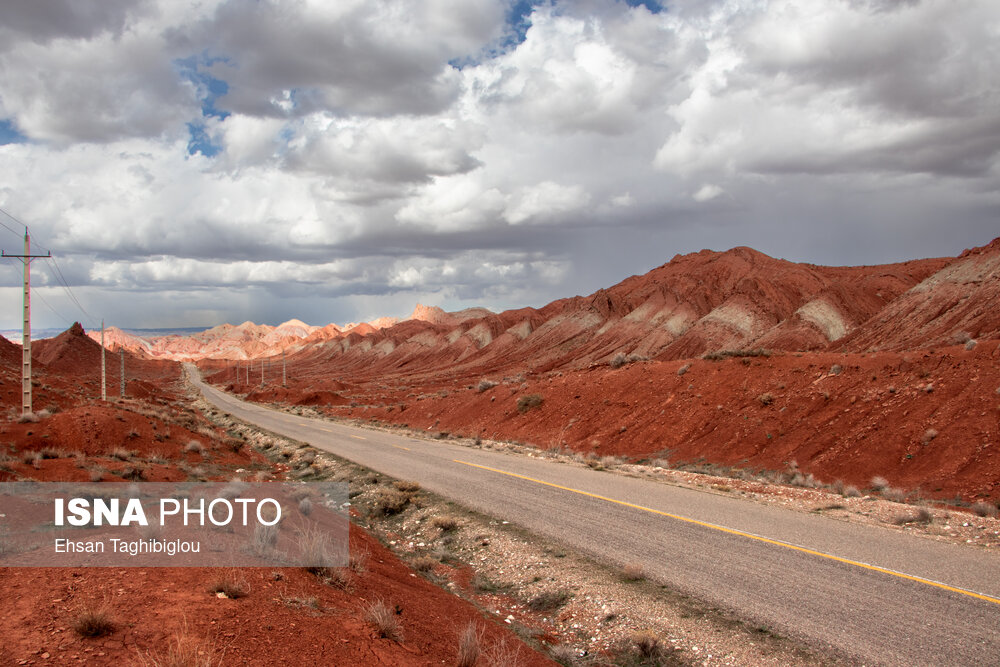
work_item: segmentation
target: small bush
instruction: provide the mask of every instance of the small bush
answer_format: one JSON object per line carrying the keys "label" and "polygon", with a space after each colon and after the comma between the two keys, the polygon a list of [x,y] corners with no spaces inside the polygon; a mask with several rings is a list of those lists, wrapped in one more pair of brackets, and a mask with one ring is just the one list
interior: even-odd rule
{"label": "small bush", "polygon": [[938,431],[932,428],[926,430],[921,440],[923,445],[927,445],[938,436]]}
{"label": "small bush", "polygon": [[899,515],[894,518],[893,522],[897,525],[904,525],[912,523],[929,524],[933,521],[933,516],[930,511],[925,508],[919,508],[916,513],[909,515]]}
{"label": "small bush", "polygon": [[414,569],[420,572],[427,572],[432,570],[438,563],[438,561],[428,556],[421,556],[414,559],[411,563]]}
{"label": "small bush", "polygon": [[451,516],[445,515],[440,516],[435,516],[431,521],[432,525],[444,532],[454,531],[458,525],[457,519]]}
{"label": "small bush", "polygon": [[184,621],[179,632],[172,637],[165,653],[153,653],[139,654],[137,663],[143,667],[221,667],[224,655],[216,652],[214,644],[210,641],[198,639],[189,633],[186,621]]}
{"label": "small bush", "polygon": [[757,400],[759,401],[762,406],[768,406],[774,403],[774,396],[770,393],[766,392],[758,396]]}
{"label": "small bush", "polygon": [[643,632],[633,635],[631,639],[635,652],[643,659],[656,663],[664,656],[664,650],[656,636],[650,632]]}
{"label": "small bush", "polygon": [[627,356],[623,353],[617,353],[611,360],[609,364],[612,369],[617,369],[623,367],[627,362]]}
{"label": "small bush", "polygon": [[408,493],[414,493],[420,491],[420,484],[414,481],[399,480],[394,482],[393,485],[397,490]]}
{"label": "small bush", "polygon": [[381,637],[402,643],[403,635],[398,618],[398,614],[381,599],[377,598],[368,605],[365,611],[365,619],[373,625]]}
{"label": "small bush", "polygon": [[842,494],[844,497],[851,498],[859,497],[862,495],[858,488],[854,486],[846,486]]}
{"label": "small bush", "polygon": [[204,450],[204,446],[199,441],[192,439],[185,445],[184,450],[186,452],[193,453],[202,454]]}
{"label": "small bush", "polygon": [[130,460],[137,453],[133,450],[128,450],[120,447],[112,450],[109,454],[112,458],[115,458],[119,460],[126,461]]}
{"label": "small bush", "polygon": [[870,479],[870,484],[873,490],[880,492],[889,487],[889,482],[883,477],[879,476],[875,476]]}
{"label": "small bush", "polygon": [[528,608],[535,612],[542,613],[550,613],[563,606],[571,599],[572,595],[567,590],[555,590],[541,593],[530,599],[527,604]]}
{"label": "small bush", "polygon": [[677,374],[678,376],[682,376],[687,373],[690,368],[690,364],[686,364],[677,369]]}
{"label": "small bush", "polygon": [[516,405],[519,413],[524,414],[533,409],[542,405],[544,400],[543,397],[537,394],[529,394],[519,398]]}
{"label": "small bush", "polygon": [[484,392],[498,385],[497,382],[486,379],[481,379],[477,386],[477,391],[480,393]]}
{"label": "small bush", "polygon": [[108,601],[90,603],[81,609],[73,623],[73,629],[79,636],[92,638],[102,636],[112,633],[116,627]]}
{"label": "small bush", "polygon": [[247,596],[250,592],[250,586],[244,575],[238,570],[234,569],[223,576],[212,584],[209,588],[209,592],[215,594],[221,593],[231,599],[239,599]]}
{"label": "small bush", "polygon": [[998,514],[998,508],[994,504],[982,501],[979,501],[971,506],[972,511],[977,515],[981,517],[996,517]]}
{"label": "small bush", "polygon": [[887,487],[882,490],[882,496],[887,500],[895,502],[905,502],[906,494],[903,490],[892,487]]}
{"label": "small bush", "polygon": [[977,341],[972,339],[971,339],[965,343],[965,350],[970,351],[974,349],[977,345]]}
{"label": "small bush", "polygon": [[313,508],[313,504],[310,498],[306,497],[299,501],[298,508],[301,513],[306,516],[310,515]]}
{"label": "small bush", "polygon": [[104,471],[100,469],[92,469],[89,474],[90,482],[99,482],[103,480],[104,475]]}
{"label": "small bush", "polygon": [[387,516],[402,512],[410,502],[412,496],[397,489],[380,489],[377,493],[374,506],[375,513]]}
{"label": "small bush", "polygon": [[457,667],[474,667],[478,661],[482,652],[481,647],[481,632],[478,626],[474,622],[470,622],[460,634],[458,641],[458,653],[456,663]]}
{"label": "small bush", "polygon": [[840,375],[842,371],[842,367],[838,364],[835,364],[831,366],[829,373],[832,375]]}
{"label": "small bush", "polygon": [[39,416],[33,412],[28,412],[23,414],[17,419],[18,423],[36,423],[40,421]]}

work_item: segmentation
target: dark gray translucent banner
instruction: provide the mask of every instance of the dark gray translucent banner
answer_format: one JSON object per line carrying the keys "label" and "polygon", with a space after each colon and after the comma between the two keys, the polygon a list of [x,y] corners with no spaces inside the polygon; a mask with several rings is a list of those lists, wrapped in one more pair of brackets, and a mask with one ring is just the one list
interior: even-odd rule
{"label": "dark gray translucent banner", "polygon": [[348,564],[348,485],[342,482],[294,483],[233,481],[226,483],[60,483],[20,482],[0,483],[0,567],[248,567],[265,566],[342,567]]}

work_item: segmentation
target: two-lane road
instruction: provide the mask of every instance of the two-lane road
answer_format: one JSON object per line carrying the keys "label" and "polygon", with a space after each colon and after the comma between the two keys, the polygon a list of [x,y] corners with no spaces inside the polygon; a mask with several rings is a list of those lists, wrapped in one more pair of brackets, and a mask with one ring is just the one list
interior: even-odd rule
{"label": "two-lane road", "polygon": [[1000,665],[1000,555],[994,550],[965,547],[679,487],[536,459],[309,419],[244,402],[203,383],[195,367],[188,365],[189,375],[209,402],[238,418],[392,476],[417,481],[428,490],[473,509],[516,524],[609,563],[641,563],[650,578],[814,646],[859,663],[902,665]]}

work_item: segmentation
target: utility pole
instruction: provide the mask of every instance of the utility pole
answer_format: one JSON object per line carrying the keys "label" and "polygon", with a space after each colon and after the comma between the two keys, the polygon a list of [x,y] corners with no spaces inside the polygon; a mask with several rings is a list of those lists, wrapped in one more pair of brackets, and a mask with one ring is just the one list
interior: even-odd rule
{"label": "utility pole", "polygon": [[23,314],[22,359],[22,415],[26,415],[32,412],[31,358],[30,311],[30,259],[45,257],[51,257],[51,251],[44,255],[30,255],[30,238],[26,227],[24,239],[24,253],[20,255],[8,255],[0,249],[0,257],[19,258],[23,264]]}
{"label": "utility pole", "polygon": [[101,325],[101,393],[102,401],[107,401],[106,382],[106,372],[105,349],[105,330],[104,321],[102,318]]}
{"label": "utility pole", "polygon": [[261,386],[264,386],[265,382],[264,369],[264,360],[262,357],[261,362]]}
{"label": "utility pole", "polygon": [[236,360],[236,364],[235,379],[237,385],[239,384],[239,380],[240,364],[239,360]]}
{"label": "utility pole", "polygon": [[120,395],[123,399],[125,395],[125,353],[124,346],[121,346],[120,349]]}
{"label": "utility pole", "polygon": [[285,351],[283,348],[282,353],[282,386],[285,387],[287,386],[286,361],[285,360]]}

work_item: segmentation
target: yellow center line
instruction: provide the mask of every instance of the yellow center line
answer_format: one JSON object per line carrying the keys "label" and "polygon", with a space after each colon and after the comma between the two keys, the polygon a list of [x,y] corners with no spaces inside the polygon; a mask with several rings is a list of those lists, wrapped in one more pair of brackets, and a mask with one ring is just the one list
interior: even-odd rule
{"label": "yellow center line", "polygon": [[393,444],[392,446],[398,449],[409,451],[410,451],[410,448]]}
{"label": "yellow center line", "polygon": [[1000,605],[1000,599],[948,585],[942,583],[849,559],[737,530],[615,499],[589,492],[572,488],[514,473],[455,459],[454,462],[582,495],[607,502],[663,516],[691,524],[800,552],[869,570],[886,574]]}
{"label": "yellow center line", "polygon": [[364,440],[368,439],[362,436],[354,435],[349,436],[356,439]]}
{"label": "yellow center line", "polygon": [[317,427],[317,428],[328,433],[332,433],[334,432],[330,429],[329,429],[322,427]]}

